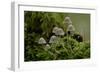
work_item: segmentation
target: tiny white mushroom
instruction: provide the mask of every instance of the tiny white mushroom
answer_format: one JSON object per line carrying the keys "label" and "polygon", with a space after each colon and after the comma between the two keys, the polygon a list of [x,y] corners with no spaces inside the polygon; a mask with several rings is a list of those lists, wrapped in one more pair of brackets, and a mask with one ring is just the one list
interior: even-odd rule
{"label": "tiny white mushroom", "polygon": [[70,18],[71,17],[66,16],[63,22],[64,23],[68,25],[73,23],[72,22]]}
{"label": "tiny white mushroom", "polygon": [[75,31],[75,30],[74,26],[70,24],[67,29],[67,31]]}
{"label": "tiny white mushroom", "polygon": [[44,48],[45,51],[49,51],[47,50],[51,48],[49,44],[46,44]]}
{"label": "tiny white mushroom", "polygon": [[56,33],[59,28],[58,27],[54,27],[52,33]]}
{"label": "tiny white mushroom", "polygon": [[54,34],[62,36],[65,34],[63,30],[64,29],[59,28],[57,32],[57,33]]}
{"label": "tiny white mushroom", "polygon": [[54,35],[64,35],[64,32],[62,28],[54,27],[52,32],[56,34]]}
{"label": "tiny white mushroom", "polygon": [[71,24],[69,26],[68,24],[67,32],[70,31],[70,34],[73,35],[75,30],[74,26]]}
{"label": "tiny white mushroom", "polygon": [[44,38],[42,37],[41,37],[38,42],[38,44],[46,44],[46,42]]}
{"label": "tiny white mushroom", "polygon": [[46,48],[50,48],[50,45],[48,44],[46,44]]}
{"label": "tiny white mushroom", "polygon": [[57,37],[55,36],[51,36],[50,41],[49,39],[49,43],[54,43],[57,39]]}

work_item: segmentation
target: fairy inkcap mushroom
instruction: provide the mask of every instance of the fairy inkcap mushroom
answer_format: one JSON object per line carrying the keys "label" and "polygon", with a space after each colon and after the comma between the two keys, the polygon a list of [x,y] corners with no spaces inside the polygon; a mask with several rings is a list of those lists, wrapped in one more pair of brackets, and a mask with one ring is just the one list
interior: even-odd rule
{"label": "fairy inkcap mushroom", "polygon": [[63,22],[63,23],[68,25],[71,24],[72,24],[72,22],[70,18],[71,17],[66,16]]}
{"label": "fairy inkcap mushroom", "polygon": [[47,46],[45,47],[50,48],[50,45],[48,44],[45,45]]}
{"label": "fairy inkcap mushroom", "polygon": [[75,30],[74,26],[71,24],[69,26],[68,24],[67,32],[68,34],[73,35]]}
{"label": "fairy inkcap mushroom", "polygon": [[49,43],[54,43],[57,39],[57,37],[53,35],[53,37],[52,35],[49,41]]}
{"label": "fairy inkcap mushroom", "polygon": [[41,37],[38,42],[38,44],[46,44],[46,42],[44,38],[42,37]]}
{"label": "fairy inkcap mushroom", "polygon": [[59,28],[58,27],[54,27],[52,33],[56,33]]}
{"label": "fairy inkcap mushroom", "polygon": [[55,35],[62,36],[65,34],[62,28],[54,27],[53,31],[52,31]]}

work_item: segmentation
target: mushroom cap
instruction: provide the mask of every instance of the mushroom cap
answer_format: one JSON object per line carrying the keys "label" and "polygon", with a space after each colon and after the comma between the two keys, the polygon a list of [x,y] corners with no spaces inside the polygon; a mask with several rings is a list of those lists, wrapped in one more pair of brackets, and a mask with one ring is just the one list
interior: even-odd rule
{"label": "mushroom cap", "polygon": [[54,43],[57,39],[57,37],[53,35],[53,37],[52,35],[49,41],[49,43]]}
{"label": "mushroom cap", "polygon": [[67,29],[67,33],[70,32],[70,35],[73,36],[75,32],[75,30],[74,26],[70,24]]}
{"label": "mushroom cap", "polygon": [[63,23],[68,24],[72,24],[72,22],[70,18],[71,17],[66,16]]}
{"label": "mushroom cap", "polygon": [[65,34],[63,30],[64,29],[59,28],[57,32],[54,34],[59,35],[64,35]]}
{"label": "mushroom cap", "polygon": [[46,44],[46,42],[44,38],[42,37],[41,37],[38,42],[38,44]]}
{"label": "mushroom cap", "polygon": [[54,35],[64,35],[65,34],[62,28],[54,27],[53,31],[52,32],[56,34]]}
{"label": "mushroom cap", "polygon": [[67,31],[75,31],[75,30],[74,26],[70,24],[71,25],[68,25]]}
{"label": "mushroom cap", "polygon": [[45,47],[50,48],[50,45],[48,44],[45,45],[47,46]]}
{"label": "mushroom cap", "polygon": [[52,33],[56,33],[59,28],[58,27],[54,27]]}

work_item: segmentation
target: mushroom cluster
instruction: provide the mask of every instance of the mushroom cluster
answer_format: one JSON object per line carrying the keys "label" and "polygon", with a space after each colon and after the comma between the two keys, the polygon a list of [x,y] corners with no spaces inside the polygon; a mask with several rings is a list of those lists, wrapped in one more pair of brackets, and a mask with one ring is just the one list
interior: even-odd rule
{"label": "mushroom cluster", "polygon": [[64,36],[65,34],[66,33],[70,35],[73,35],[75,30],[74,25],[73,27],[72,22],[70,18],[71,17],[65,17],[64,21],[63,22],[67,27],[67,31],[65,33],[64,30],[61,28],[57,27],[57,26],[53,28],[52,33],[55,34],[51,36],[49,40],[49,42],[45,42],[47,41],[42,37],[38,40],[38,44],[44,44],[48,47],[50,47],[50,45],[48,44],[55,43],[58,37],[60,36]]}
{"label": "mushroom cluster", "polygon": [[[55,34],[51,36],[48,43],[54,43],[57,39],[58,36],[63,36],[65,33],[62,28],[56,27],[54,27],[52,31],[52,33],[53,33]],[[45,39],[42,37],[38,40],[38,44],[46,44],[47,43]]]}

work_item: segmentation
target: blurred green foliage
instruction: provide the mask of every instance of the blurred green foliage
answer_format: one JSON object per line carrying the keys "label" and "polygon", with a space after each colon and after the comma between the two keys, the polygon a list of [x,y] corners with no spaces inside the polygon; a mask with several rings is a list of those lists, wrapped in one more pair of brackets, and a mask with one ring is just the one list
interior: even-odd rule
{"label": "blurred green foliage", "polygon": [[24,53],[24,60],[27,61],[33,61],[50,60],[58,60],[75,59],[81,59],[90,58],[90,42],[85,41],[81,42],[76,41],[76,40],[71,37],[66,35],[62,37],[57,38],[56,42],[51,44],[50,43],[48,48],[46,45],[41,45],[37,43],[40,37],[42,37],[48,42],[50,38],[52,35],[52,31],[53,27],[57,26],[58,27],[62,28],[65,32],[66,30],[66,26],[62,23],[64,19],[64,17],[68,14],[62,13],[64,14],[60,13],[56,13],[44,12],[39,12],[25,11],[24,14],[24,39],[25,45],[24,43],[25,48]]}

